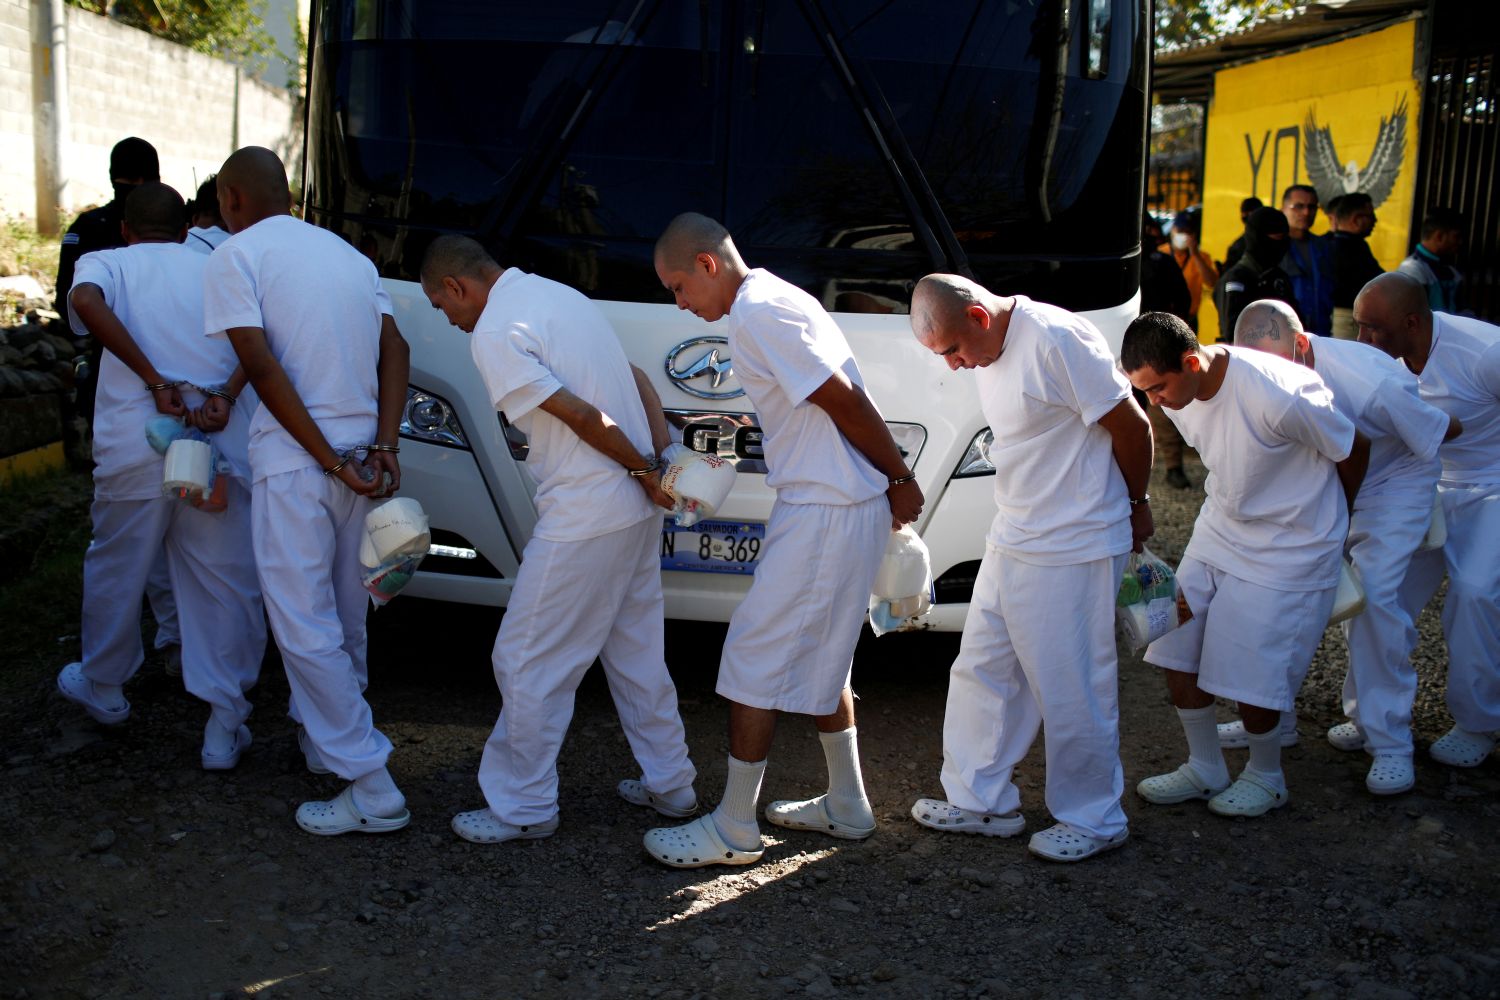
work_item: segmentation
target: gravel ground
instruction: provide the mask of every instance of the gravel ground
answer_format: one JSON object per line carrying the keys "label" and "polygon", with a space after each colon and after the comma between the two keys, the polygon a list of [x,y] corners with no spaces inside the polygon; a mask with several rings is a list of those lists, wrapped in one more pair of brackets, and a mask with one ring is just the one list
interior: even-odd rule
{"label": "gravel ground", "polygon": [[[1133,837],[1123,849],[1073,867],[1033,860],[1023,842],[932,834],[907,817],[914,798],[937,794],[946,670],[957,644],[952,636],[894,636],[862,644],[856,666],[864,770],[881,829],[865,843],[848,843],[768,828],[766,860],[750,868],[676,872],[652,864],[639,845],[654,816],[615,798],[614,782],[636,773],[598,671],[585,680],[561,763],[563,826],[550,840],[488,847],[463,844],[447,829],[451,813],[480,804],[474,770],[499,703],[486,663],[497,614],[405,599],[372,618],[374,718],[397,747],[391,764],[411,803],[413,825],[391,837],[310,838],[293,825],[296,803],[336,792],[337,780],[306,773],[285,716],[286,683],[273,656],[256,693],[255,745],[234,773],[204,773],[196,761],[204,710],[150,660],[128,690],[136,714],[116,731],[96,726],[51,693],[52,673],[76,651],[76,635],[14,657],[8,676],[0,815],[0,995],[19,997],[238,997],[781,996],[1162,996],[1486,997],[1500,994],[1494,835],[1500,811],[1500,758],[1463,773],[1432,764],[1421,751],[1450,725],[1441,697],[1443,652],[1435,618],[1423,616],[1416,790],[1379,800],[1362,787],[1367,757],[1336,752],[1320,736],[1336,716],[1343,649],[1330,631],[1302,693],[1302,744],[1284,753],[1292,804],[1260,820],[1224,821],[1198,804],[1151,808],[1126,790]],[[726,712],[712,690],[722,627],[670,623],[668,651],[705,800],[723,787]],[[1120,665],[1126,785],[1180,763],[1183,739],[1154,669],[1128,657]],[[764,790],[768,798],[816,794],[824,768],[809,722],[790,718],[779,732]],[[1178,558],[1200,496],[1155,482],[1159,555]],[[1040,742],[1018,772],[1029,830],[1046,827]]]}

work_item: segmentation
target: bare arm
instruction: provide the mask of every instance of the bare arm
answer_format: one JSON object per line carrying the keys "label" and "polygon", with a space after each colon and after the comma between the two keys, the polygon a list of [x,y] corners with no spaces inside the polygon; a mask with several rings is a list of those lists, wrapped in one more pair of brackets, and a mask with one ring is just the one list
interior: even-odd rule
{"label": "bare arm", "polygon": [[[378,390],[378,408],[376,444],[394,446],[399,445],[399,426],[406,402],[409,378],[409,346],[400,332],[392,316],[383,313],[377,370]],[[401,475],[397,454],[393,451],[373,451],[368,454],[365,464],[376,470],[378,480],[382,472],[390,475],[391,485],[376,495],[388,496],[399,490]]]}
{"label": "bare arm", "polygon": [[1461,435],[1463,430],[1461,422],[1455,417],[1450,416],[1448,428],[1443,439],[1444,442],[1450,441]]}
{"label": "bare arm", "polygon": [[[93,283],[83,283],[74,288],[69,295],[69,301],[82,323],[101,345],[112,353],[147,385],[163,384],[168,381],[154,366],[107,303],[101,288]],[[188,412],[176,387],[151,390],[157,410],[164,414],[180,417],[186,416]]]}
{"label": "bare arm", "polygon": [[[565,389],[560,389],[539,404],[539,408],[560,420],[576,433],[582,441],[619,464],[626,470],[640,469],[650,464],[651,459],[641,454],[614,420],[591,404]],[[675,508],[675,501],[661,489],[659,470],[641,476],[635,477],[654,504],[667,509]]]}
{"label": "bare arm", "polygon": [[[1149,420],[1132,397],[1128,397],[1097,421],[1111,436],[1114,458],[1125,480],[1129,497],[1133,501],[1146,497],[1154,450],[1152,433]],[[1130,512],[1133,551],[1140,552],[1145,541],[1154,534],[1154,520],[1149,503],[1131,503]]]}
{"label": "bare arm", "polygon": [[1359,432],[1355,431],[1354,440],[1349,456],[1336,464],[1336,471],[1344,492],[1349,510],[1352,512],[1356,496],[1367,471],[1370,449],[1370,440]]}
{"label": "bare arm", "polygon": [[[279,362],[271,352],[263,329],[258,327],[236,327],[226,331],[250,383],[256,390],[263,404],[299,445],[305,449],[322,469],[328,470],[343,460],[328,442],[310,415],[292,383]],[[362,464],[352,459],[335,475],[357,493],[368,495],[380,487],[379,477],[369,482],[362,480],[359,475]]]}
{"label": "bare arm", "polygon": [[655,451],[659,454],[672,443],[672,434],[659,395],[644,372],[632,363],[631,369],[647,418]]}
{"label": "bare arm", "polygon": [[[864,391],[853,384],[843,372],[837,372],[807,396],[808,400],[825,411],[845,438],[889,480],[905,478],[911,474],[883,419]],[[924,500],[920,487],[912,480],[901,484],[889,486],[886,493],[891,509],[894,529],[913,521],[921,514]]]}

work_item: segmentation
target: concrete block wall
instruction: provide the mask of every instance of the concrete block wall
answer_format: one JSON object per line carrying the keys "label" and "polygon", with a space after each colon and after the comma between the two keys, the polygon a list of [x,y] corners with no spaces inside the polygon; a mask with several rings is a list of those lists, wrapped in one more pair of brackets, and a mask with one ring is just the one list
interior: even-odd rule
{"label": "concrete block wall", "polygon": [[[218,168],[237,143],[266,145],[282,154],[295,181],[299,168],[290,155],[300,150],[300,127],[289,93],[252,80],[233,65],[70,6],[66,9],[68,93],[71,126],[64,155],[69,175],[64,192],[65,221],[88,206],[110,199],[108,159],[111,146],[127,135],[138,135],[157,147],[163,180],[190,198],[198,183]],[[0,0],[0,165],[0,214],[34,216],[36,211],[35,132],[33,126],[31,4],[46,0]]]}

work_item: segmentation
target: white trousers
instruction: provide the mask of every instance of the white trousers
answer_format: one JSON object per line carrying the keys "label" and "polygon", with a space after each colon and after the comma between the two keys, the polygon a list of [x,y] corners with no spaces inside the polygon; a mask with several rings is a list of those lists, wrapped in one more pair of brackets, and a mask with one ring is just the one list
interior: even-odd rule
{"label": "white trousers", "polygon": [[257,680],[267,637],[250,541],[251,493],[238,481],[230,480],[227,510],[208,514],[176,499],[96,500],[92,506],[93,538],[85,555],[82,624],[83,673],[93,681],[121,685],[136,673],[143,660],[140,620],[142,598],[158,554],[165,552],[170,591],[175,592],[182,649],[183,682],[189,692],[210,704],[215,720],[232,732],[249,717],[251,706],[244,694]]}
{"label": "white trousers", "polygon": [[504,823],[527,825],[548,821],[558,813],[557,757],[573,713],[575,690],[596,658],[600,659],[624,731],[648,788],[660,794],[691,786],[696,775],[688,756],[675,688],[663,659],[663,604],[659,555],[661,520],[655,518],[585,541],[556,541],[534,538],[529,542],[493,649],[493,667],[503,706],[482,755],[478,781],[489,807]]}
{"label": "white trousers", "polygon": [[1413,617],[1401,603],[1400,592],[1414,553],[1427,533],[1431,518],[1431,507],[1377,506],[1356,510],[1351,520],[1347,550],[1365,588],[1366,610],[1341,625],[1349,650],[1349,663],[1343,690],[1343,710],[1363,733],[1369,753],[1412,754],[1411,718],[1418,677],[1409,657],[1419,640]]}
{"label": "white trousers", "polygon": [[868,611],[869,595],[891,531],[889,500],[882,494],[856,505],[834,505],[775,503],[767,529],[764,550],[748,594],[733,613],[724,643],[716,689],[723,698],[755,708],[819,716],[833,714],[850,677],[853,654]]}
{"label": "white trousers", "polygon": [[1422,552],[1413,558],[1401,594],[1402,603],[1413,621],[1433,595],[1447,572],[1449,583],[1441,617],[1448,648],[1447,705],[1455,723],[1464,730],[1482,733],[1500,730],[1500,486],[1439,489],[1447,530],[1447,542],[1441,551]]}
{"label": "white trousers", "polygon": [[1115,837],[1128,824],[1120,802],[1124,784],[1118,737],[1118,667],[1115,640],[1115,600],[1126,559],[1123,555],[1063,567],[1028,564],[987,545],[966,619],[959,654],[951,668],[945,718],[942,782],[947,800],[961,808],[1004,815],[1020,808],[1020,793],[1012,778],[1014,767],[1025,757],[1040,728],[1045,727],[1046,803],[1054,818],[1094,837]]}
{"label": "white trousers", "polygon": [[268,476],[254,484],[254,546],[264,600],[289,681],[294,717],[304,728],[327,768],[350,781],[384,767],[391,751],[390,741],[373,726],[371,711],[363,695],[368,678],[366,620],[369,595],[362,586],[358,555],[370,502],[314,467]]}
{"label": "white trousers", "polygon": [[146,597],[157,626],[153,646],[158,651],[175,644],[180,645],[181,641],[176,604],[173,596],[165,549],[163,549],[153,563],[146,582]]}

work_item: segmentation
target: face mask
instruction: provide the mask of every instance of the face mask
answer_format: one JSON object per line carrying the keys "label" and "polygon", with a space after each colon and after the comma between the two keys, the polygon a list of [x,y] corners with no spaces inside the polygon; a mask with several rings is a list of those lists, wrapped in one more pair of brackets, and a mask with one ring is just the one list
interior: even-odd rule
{"label": "face mask", "polygon": [[114,194],[114,200],[123,204],[126,198],[141,185],[123,183],[116,181],[112,181],[112,187]]}
{"label": "face mask", "polygon": [[1189,235],[1184,232],[1174,232],[1171,237],[1172,246],[1177,249],[1187,249],[1189,245]]}

